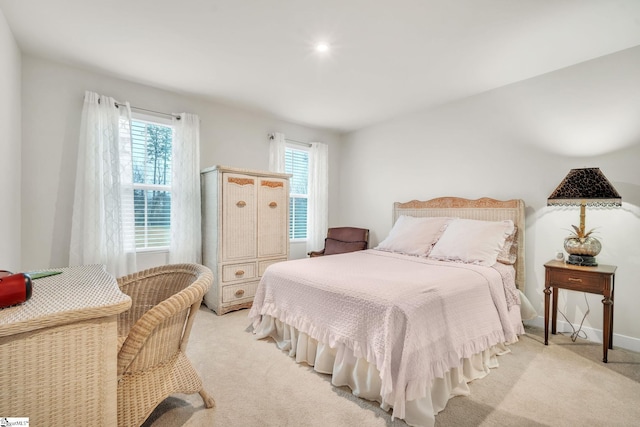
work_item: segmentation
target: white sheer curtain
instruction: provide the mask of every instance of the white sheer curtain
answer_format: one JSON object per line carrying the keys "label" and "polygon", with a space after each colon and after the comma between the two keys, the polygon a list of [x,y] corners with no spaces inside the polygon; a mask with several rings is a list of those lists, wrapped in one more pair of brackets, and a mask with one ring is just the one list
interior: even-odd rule
{"label": "white sheer curtain", "polygon": [[172,149],[172,175],[171,226],[171,240],[169,254],[169,263],[201,263],[201,218],[199,136],[199,117],[194,114],[181,113],[179,120],[174,117],[173,122],[175,133]]}
{"label": "white sheer curtain", "polygon": [[269,152],[269,170],[272,172],[285,173],[285,148],[286,144],[285,139],[285,135],[281,133],[275,133],[271,140]]}
{"label": "white sheer curtain", "polygon": [[117,277],[137,271],[136,262],[134,221],[130,130],[131,114],[129,103],[117,105],[115,99],[87,91],[85,95],[81,124],[77,164],[76,183],[72,222],[69,262],[70,266],[92,264],[104,264],[108,272]]}
{"label": "white sheer curtain", "polygon": [[307,228],[307,251],[312,251],[324,247],[324,240],[327,234],[328,222],[328,147],[326,144],[314,142],[311,146],[309,154],[309,182]]}

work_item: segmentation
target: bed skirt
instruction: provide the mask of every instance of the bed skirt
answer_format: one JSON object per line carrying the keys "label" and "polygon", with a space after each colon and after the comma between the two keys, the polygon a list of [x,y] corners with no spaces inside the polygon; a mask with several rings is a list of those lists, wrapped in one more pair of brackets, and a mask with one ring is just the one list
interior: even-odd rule
{"label": "bed skirt", "polygon": [[[391,404],[382,401],[380,392],[381,382],[378,368],[363,359],[356,358],[350,349],[341,344],[334,348],[319,342],[289,325],[268,315],[263,315],[259,325],[253,330],[257,339],[272,337],[280,349],[285,351],[299,363],[305,363],[313,367],[316,372],[331,375],[333,385],[339,387],[347,385],[355,396],[380,403],[380,407],[386,411],[392,410]],[[455,396],[463,396],[471,394],[467,382],[485,377],[491,369],[498,366],[497,356],[511,352],[503,343],[463,360],[461,365],[448,371],[444,378],[437,378],[432,381],[430,389],[425,391],[425,397],[406,402],[404,421],[409,425],[432,427],[435,422],[435,416],[444,409],[449,399]]]}

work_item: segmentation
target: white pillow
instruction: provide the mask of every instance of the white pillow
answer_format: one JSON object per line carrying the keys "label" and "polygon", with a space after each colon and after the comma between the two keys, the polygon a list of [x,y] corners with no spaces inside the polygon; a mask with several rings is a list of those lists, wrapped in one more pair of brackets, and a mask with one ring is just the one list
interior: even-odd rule
{"label": "white pillow", "polygon": [[465,219],[454,219],[448,226],[429,254],[429,258],[438,260],[463,262],[487,266],[495,265],[498,256],[505,243],[506,238],[513,233],[514,227],[513,221],[509,220],[499,221],[485,221]]}
{"label": "white pillow", "polygon": [[397,220],[389,234],[375,249],[386,251],[418,256],[427,256],[431,250],[434,244],[442,234],[445,229],[452,218],[442,217],[414,217],[402,215]]}

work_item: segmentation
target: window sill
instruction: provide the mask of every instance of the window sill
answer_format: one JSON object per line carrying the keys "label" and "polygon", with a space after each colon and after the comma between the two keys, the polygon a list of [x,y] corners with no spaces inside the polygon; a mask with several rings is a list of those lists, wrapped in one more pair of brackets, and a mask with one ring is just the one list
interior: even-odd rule
{"label": "window sill", "polygon": [[161,247],[159,248],[154,248],[136,249],[136,253],[138,254],[157,253],[169,253],[169,248],[167,247]]}

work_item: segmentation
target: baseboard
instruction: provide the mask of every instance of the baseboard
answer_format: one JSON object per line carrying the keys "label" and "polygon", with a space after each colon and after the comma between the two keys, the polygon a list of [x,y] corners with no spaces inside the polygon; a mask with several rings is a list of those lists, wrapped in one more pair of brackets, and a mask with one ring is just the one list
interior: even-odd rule
{"label": "baseboard", "polygon": [[[622,348],[636,352],[640,352],[640,339],[619,334],[613,333],[613,346]],[[587,337],[587,340],[599,343],[603,343],[602,334],[602,330],[587,327],[583,325],[582,329],[585,333]],[[564,333],[572,333],[571,325],[567,322],[559,319],[557,321],[557,331]],[[526,321],[523,323],[542,328],[544,328],[544,316],[539,316],[531,320]],[[574,327],[577,331],[579,325],[574,325]]]}

